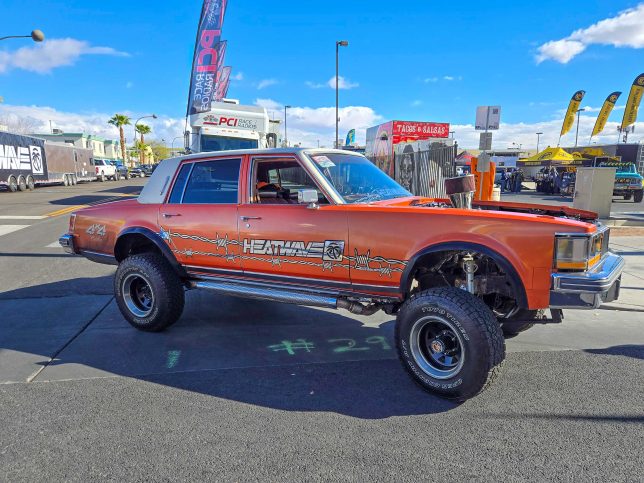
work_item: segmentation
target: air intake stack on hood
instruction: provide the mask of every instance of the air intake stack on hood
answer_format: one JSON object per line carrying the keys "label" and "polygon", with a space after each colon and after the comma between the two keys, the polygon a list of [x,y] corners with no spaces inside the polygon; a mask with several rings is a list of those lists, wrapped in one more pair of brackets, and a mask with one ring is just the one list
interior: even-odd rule
{"label": "air intake stack on hood", "polygon": [[459,177],[445,179],[445,187],[446,193],[449,197],[452,204],[455,208],[470,209],[472,208],[473,195],[476,189],[475,186],[475,178],[473,174]]}

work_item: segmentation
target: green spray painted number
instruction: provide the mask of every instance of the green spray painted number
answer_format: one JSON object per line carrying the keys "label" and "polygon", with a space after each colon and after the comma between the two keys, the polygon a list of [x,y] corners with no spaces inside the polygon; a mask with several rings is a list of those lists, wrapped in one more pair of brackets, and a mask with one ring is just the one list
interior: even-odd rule
{"label": "green spray painted number", "polygon": [[368,344],[380,345],[382,350],[390,350],[391,348],[385,337],[381,336],[371,336],[364,340]]}
{"label": "green spray painted number", "polygon": [[353,339],[343,338],[338,339],[331,339],[327,342],[334,344],[338,343],[342,343],[344,345],[334,348],[333,351],[335,353],[342,353],[352,351],[367,351],[371,349],[368,347],[356,347],[356,341]]}
{"label": "green spray painted number", "polygon": [[171,350],[173,351],[168,351],[167,358],[166,367],[170,369],[175,367],[178,363],[181,352],[180,350]]}
{"label": "green spray painted number", "polygon": [[315,347],[314,343],[305,340],[300,338],[295,341],[283,340],[281,343],[268,346],[268,349],[274,352],[285,351],[290,355],[295,355],[296,350],[306,350],[306,352],[311,352]]}

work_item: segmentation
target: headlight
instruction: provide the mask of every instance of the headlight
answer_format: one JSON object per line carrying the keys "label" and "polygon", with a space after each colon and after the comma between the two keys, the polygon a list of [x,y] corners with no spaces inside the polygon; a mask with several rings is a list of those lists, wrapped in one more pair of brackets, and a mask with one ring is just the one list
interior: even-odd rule
{"label": "headlight", "polygon": [[608,250],[609,234],[609,228],[600,225],[596,233],[592,234],[555,234],[554,268],[562,270],[586,270],[595,265]]}

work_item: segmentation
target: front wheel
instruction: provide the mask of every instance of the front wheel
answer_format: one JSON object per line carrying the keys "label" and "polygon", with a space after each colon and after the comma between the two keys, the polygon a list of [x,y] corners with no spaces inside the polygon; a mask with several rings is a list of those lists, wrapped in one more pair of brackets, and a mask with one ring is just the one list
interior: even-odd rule
{"label": "front wheel", "polygon": [[120,174],[117,172],[114,176],[114,180],[117,181],[121,180],[120,179]]}
{"label": "front wheel", "polygon": [[114,279],[115,297],[121,313],[130,324],[139,330],[155,332],[163,330],[176,322],[181,315],[184,307],[184,289],[180,279],[168,263],[159,253],[145,253],[128,257],[119,264]]}
{"label": "front wheel", "polygon": [[633,197],[635,203],[639,203],[642,202],[644,195],[644,190],[638,190],[634,192]]}
{"label": "front wheel", "polygon": [[498,323],[493,313],[480,299],[460,289],[444,287],[422,291],[413,295],[402,306],[397,317],[395,336],[399,356],[404,366],[414,380],[426,390],[449,399],[463,401],[480,393],[494,379],[505,356],[505,343]]}

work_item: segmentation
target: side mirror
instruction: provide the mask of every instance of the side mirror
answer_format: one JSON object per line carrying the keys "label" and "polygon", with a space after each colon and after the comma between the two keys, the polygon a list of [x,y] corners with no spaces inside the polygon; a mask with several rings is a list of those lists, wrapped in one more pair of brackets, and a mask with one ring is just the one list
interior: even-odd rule
{"label": "side mirror", "polygon": [[307,189],[298,190],[298,203],[303,204],[308,204],[310,208],[317,208],[318,198],[318,194],[316,190]]}

